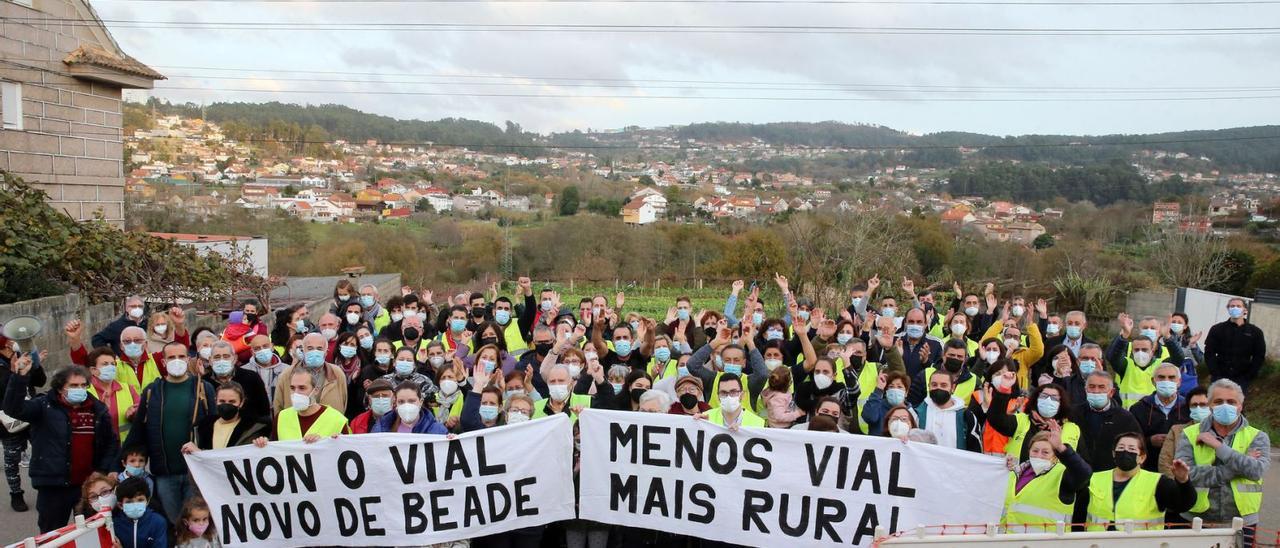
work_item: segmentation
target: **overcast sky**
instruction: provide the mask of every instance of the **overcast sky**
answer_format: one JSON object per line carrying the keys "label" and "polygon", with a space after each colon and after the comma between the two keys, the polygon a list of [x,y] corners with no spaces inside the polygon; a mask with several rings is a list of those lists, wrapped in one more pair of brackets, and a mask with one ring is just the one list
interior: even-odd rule
{"label": "overcast sky", "polygon": [[[782,26],[1111,29],[1280,27],[1280,4],[1106,6],[672,3],[489,3],[373,2],[351,3],[156,2],[97,0],[93,4],[125,51],[169,76],[152,94],[173,101],[269,101],[340,104],[399,118],[463,117],[499,123],[509,119],[537,131],[679,124],[704,121],[837,121],[879,124],[917,133],[951,130],[1004,134],[1049,133],[1095,134],[1207,129],[1280,123],[1280,34],[1136,36],[1007,36],[892,34],[444,31],[437,29],[393,30],[386,23]],[[338,25],[381,24],[378,28],[254,29],[245,25],[271,23]],[[142,28],[131,22],[231,23],[226,29]],[[553,95],[558,97],[494,97],[475,94]],[[232,90],[311,90],[305,94]]]}

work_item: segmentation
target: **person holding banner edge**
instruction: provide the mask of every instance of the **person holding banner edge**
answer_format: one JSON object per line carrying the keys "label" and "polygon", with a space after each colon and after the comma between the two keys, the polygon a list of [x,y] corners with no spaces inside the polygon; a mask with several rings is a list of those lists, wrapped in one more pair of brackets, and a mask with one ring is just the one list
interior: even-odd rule
{"label": "person holding banner edge", "polygon": [[[292,441],[300,439],[307,443],[312,443],[324,437],[335,437],[340,434],[349,434],[348,420],[338,409],[317,402],[313,377],[310,372],[299,369],[290,373],[289,382],[291,406],[277,414],[273,436],[276,441]],[[254,445],[261,448],[266,446],[269,438],[259,437],[254,440]]]}

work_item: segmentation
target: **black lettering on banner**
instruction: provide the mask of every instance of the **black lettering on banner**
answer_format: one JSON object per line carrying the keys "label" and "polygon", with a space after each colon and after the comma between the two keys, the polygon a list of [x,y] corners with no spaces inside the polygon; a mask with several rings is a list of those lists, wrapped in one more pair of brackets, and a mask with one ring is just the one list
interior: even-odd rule
{"label": "black lettering on banner", "polygon": [[[491,521],[496,522],[504,520],[512,508],[511,500],[511,496],[505,485],[498,483],[492,483],[487,486],[487,491],[488,507]],[[500,495],[501,499],[501,505],[500,509],[495,495]]]}
{"label": "black lettering on banner", "polygon": [[820,486],[822,478],[825,474],[833,449],[831,446],[824,446],[823,451],[822,458],[819,460],[815,458],[813,443],[806,443],[804,444],[811,485],[816,487]]}
{"label": "black lettering on banner", "polygon": [[452,497],[454,493],[453,489],[433,490],[429,496],[431,502],[433,530],[438,531],[442,531],[456,529],[458,526],[457,522],[448,522],[442,520],[448,516],[449,510],[449,505],[445,504],[442,505],[440,499],[446,497]]}
{"label": "black lettering on banner", "polygon": [[834,543],[841,543],[840,538],[833,525],[844,521],[846,514],[846,509],[843,501],[835,499],[817,498],[817,507],[815,519],[815,540],[822,540],[824,531],[829,535]]}
{"label": "black lettering on banner", "polygon": [[389,448],[394,466],[403,484],[409,485],[414,482],[417,459],[418,445],[409,445],[407,448],[407,460],[401,453],[399,446],[392,445]]}
{"label": "black lettering on banner", "polygon": [[423,453],[424,466],[427,472],[427,480],[432,483],[436,483],[438,473],[436,465],[437,452],[434,450],[440,446],[436,444],[425,443],[421,445]]}
{"label": "black lettering on banner", "polygon": [[673,499],[674,503],[674,518],[679,519],[684,519],[683,512],[683,503],[685,494],[684,481],[677,479],[676,482],[676,495]]}
{"label": "black lettering on banner", "polygon": [[[267,494],[278,495],[283,492],[285,482],[283,469],[275,458],[268,457],[260,460],[255,468],[256,480],[261,487]],[[270,481],[267,475],[268,469],[272,474]]]}
{"label": "black lettering on banner", "polygon": [[310,500],[299,502],[298,509],[298,520],[301,527],[307,536],[314,537],[319,534],[321,527],[319,512],[315,506]]}
{"label": "black lettering on banner", "polygon": [[696,440],[690,439],[690,429],[681,428],[676,430],[676,449],[675,468],[686,468],[686,460],[695,472],[701,472],[703,467],[703,457],[705,453],[705,431],[695,430],[691,433],[696,436]]}
{"label": "black lettering on banner", "polygon": [[879,525],[879,521],[875,506],[871,503],[867,503],[864,508],[862,515],[851,542],[854,544],[860,544],[865,536],[875,536],[875,528]]}
{"label": "black lettering on banner", "polygon": [[[363,484],[365,476],[365,472],[362,458],[358,452],[353,450],[346,450],[341,453],[336,461],[340,479],[345,486],[350,489],[359,489]],[[355,465],[355,476],[349,474],[348,464],[353,462]]]}
{"label": "black lettering on banner", "polygon": [[[711,470],[719,474],[726,475],[732,472],[737,467],[737,445],[732,436],[728,434],[717,434],[711,438],[708,449],[708,458]],[[728,455],[721,460],[720,447],[728,447],[727,451]]]}
{"label": "black lettering on banner", "polygon": [[362,533],[366,536],[385,536],[385,529],[373,527],[373,523],[377,520],[377,515],[370,511],[369,505],[374,504],[378,504],[382,501],[380,496],[370,496],[360,498],[360,508],[364,532]]}
{"label": "black lettering on banner", "polygon": [[256,483],[252,480],[253,476],[249,459],[242,459],[243,471],[237,468],[235,462],[229,460],[223,462],[224,468],[228,482],[235,496],[241,496],[241,487],[243,486],[246,492],[252,495],[257,495]]}
{"label": "black lettering on banner", "polygon": [[475,438],[476,450],[478,457],[478,468],[480,476],[500,475],[506,473],[506,468],[505,464],[490,466],[486,460],[487,453],[485,449],[485,438],[482,436]]}
{"label": "black lettering on banner", "polygon": [[610,473],[610,509],[617,512],[621,503],[627,503],[627,513],[635,513],[637,504],[637,478],[633,475],[629,475],[624,478],[618,474]]}
{"label": "black lettering on banner", "polygon": [[463,527],[468,528],[478,525],[485,525],[486,521],[484,516],[483,507],[479,494],[475,486],[471,485],[466,487],[464,491],[464,504]]}
{"label": "black lettering on banner", "polygon": [[289,502],[283,503],[283,514],[281,504],[273,503],[270,504],[272,513],[273,513],[280,528],[280,534],[286,538],[292,538],[292,515],[289,511]]}
{"label": "black lettering on banner", "polygon": [[414,492],[402,493],[402,506],[404,510],[404,521],[406,534],[411,535],[420,534],[426,531],[428,523],[427,517],[422,511],[425,501],[421,494]]}
{"label": "black lettering on banner", "polygon": [[768,440],[761,438],[751,438],[744,443],[743,450],[743,459],[749,463],[759,466],[760,470],[744,470],[742,474],[744,478],[751,479],[758,479],[763,480],[768,478],[771,474],[771,462],[764,456],[755,454],[755,449],[762,448],[765,453],[772,451],[772,445]]}
{"label": "black lettering on banner", "polygon": [[761,518],[760,514],[769,512],[773,505],[772,495],[768,492],[746,489],[744,493],[742,528],[743,532],[751,532],[753,524],[757,531],[768,534],[769,530]]}
{"label": "black lettering on banner", "polygon": [[[690,499],[693,504],[703,509],[705,513],[700,515],[690,514],[688,519],[696,523],[707,524],[711,523],[714,519],[715,512],[712,503],[715,497],[715,491],[710,485],[699,483],[690,488]],[[704,498],[698,498],[700,494]]]}
{"label": "black lettering on banner", "polygon": [[891,517],[889,527],[889,533],[891,534],[897,532],[897,528],[899,512],[899,507],[894,505],[891,509]]}
{"label": "black lettering on banner", "polygon": [[839,455],[837,461],[837,480],[836,485],[837,489],[845,489],[848,477],[848,469],[850,458],[850,449],[846,446],[841,446],[838,450]]}
{"label": "black lettering on banner", "polygon": [[619,446],[631,446],[631,456],[628,462],[635,463],[637,459],[637,434],[638,426],[634,424],[624,426],[617,423],[610,423],[610,462],[618,462],[618,450]]}
{"label": "black lettering on banner", "polygon": [[531,496],[525,492],[525,488],[536,484],[538,478],[534,477],[527,477],[514,481],[516,505],[516,517],[535,516],[539,514],[539,509],[535,506],[526,506],[531,500]]}
{"label": "black lettering on banner", "polygon": [[344,537],[349,537],[354,535],[359,526],[355,507],[353,503],[346,499],[335,499],[334,504],[338,525],[339,534]]}
{"label": "black lettering on banner", "polygon": [[870,480],[872,485],[872,493],[879,495],[881,490],[875,451],[872,449],[865,449],[863,453],[861,461],[851,489],[855,491],[860,490],[862,482],[866,480]]}
{"label": "black lettering on banner", "polygon": [[301,482],[308,492],[316,492],[315,476],[312,464],[312,457],[310,453],[302,455],[305,466],[299,464],[297,457],[293,455],[285,455],[285,462],[290,484],[290,490],[295,493],[301,492],[300,491],[297,483]]}
{"label": "black lettering on banner", "polygon": [[788,519],[792,496],[786,493],[780,495],[781,499],[779,509],[779,524],[780,528],[786,535],[798,538],[804,535],[809,528],[810,496],[801,496],[799,505],[800,511],[799,521],[795,526],[791,526]]}
{"label": "black lettering on banner", "polygon": [[650,436],[653,435],[659,435],[666,436],[670,434],[671,428],[663,426],[646,426],[643,430],[643,464],[653,466],[670,467],[670,459],[660,458],[655,455],[661,450],[661,445]]}
{"label": "black lettering on banner", "polygon": [[230,544],[232,541],[232,533],[235,533],[235,542],[242,543],[246,541],[246,535],[244,509],[244,504],[240,503],[235,506],[235,511],[232,511],[231,505],[223,504],[219,512],[222,517],[222,523],[219,530],[222,532],[222,544]]}
{"label": "black lettering on banner", "polygon": [[250,529],[255,537],[260,540],[268,538],[271,533],[271,526],[268,513],[265,507],[260,503],[254,503],[250,505],[249,514]]}
{"label": "black lettering on banner", "polygon": [[461,472],[464,478],[471,478],[472,474],[465,451],[459,438],[447,442],[448,444],[446,466],[444,476],[445,481],[452,481],[455,473]]}
{"label": "black lettering on banner", "polygon": [[652,515],[655,509],[659,511],[663,517],[668,517],[667,500],[664,483],[662,477],[654,477],[651,482],[642,512],[647,515]]}
{"label": "black lettering on banner", "polygon": [[901,455],[898,451],[891,454],[891,461],[889,475],[889,481],[888,492],[890,495],[910,498],[914,498],[916,491],[914,488],[901,486],[899,484],[901,459]]}

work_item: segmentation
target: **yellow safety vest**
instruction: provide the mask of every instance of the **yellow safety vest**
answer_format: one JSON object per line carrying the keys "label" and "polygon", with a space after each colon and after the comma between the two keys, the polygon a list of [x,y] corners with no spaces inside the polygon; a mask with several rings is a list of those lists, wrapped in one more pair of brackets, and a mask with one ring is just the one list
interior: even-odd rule
{"label": "yellow safety vest", "polygon": [[[977,383],[977,376],[971,373],[968,380],[960,384],[955,386],[955,390],[953,394],[958,397],[964,402],[965,406],[969,405]],[[927,367],[924,372],[924,379],[927,387],[928,381],[937,369],[933,367]]]}
{"label": "yellow safety vest", "polygon": [[503,330],[503,337],[507,352],[511,356],[518,358],[525,352],[529,350],[528,344],[524,339],[517,322],[513,316]]}
{"label": "yellow safety vest", "polygon": [[[1254,481],[1239,476],[1229,481],[1236,506],[1242,517],[1249,517],[1260,510],[1263,496],[1263,480]],[[1184,429],[1185,441],[1193,446],[1195,466],[1212,466],[1216,458],[1215,450],[1207,445],[1196,443],[1201,429],[1199,424],[1194,424]],[[1246,425],[1234,434],[1231,445],[1232,449],[1242,454],[1247,453],[1249,446],[1259,433],[1258,429]],[[1196,487],[1197,495],[1195,505],[1190,509],[1190,513],[1202,513],[1209,509],[1208,487]]]}
{"label": "yellow safety vest", "polygon": [[1154,375],[1160,363],[1153,359],[1145,369],[1140,367],[1130,358],[1126,357],[1127,366],[1124,374],[1117,385],[1123,408],[1128,409],[1143,398],[1155,392]]}
{"label": "yellow safety vest", "polygon": [[[744,408],[740,410],[740,427],[765,428],[766,424],[765,420],[747,409]],[[708,410],[707,415],[708,423],[724,426],[725,424],[723,415],[719,407]]]}
{"label": "yellow safety vest", "polygon": [[[1154,342],[1160,348],[1160,352],[1152,357],[1152,363],[1158,364],[1163,362],[1167,359],[1169,355],[1167,347],[1158,340]],[[1132,342],[1128,342],[1126,349],[1126,356],[1132,358]]]}
{"label": "yellow safety vest", "polygon": [[[130,430],[131,422],[127,417],[127,410],[138,402],[139,398],[130,385],[121,383],[121,388],[115,392],[115,398],[117,411],[118,415],[117,420],[117,426],[122,444]],[[87,392],[97,399],[101,399],[94,386],[90,385]]]}
{"label": "yellow safety vest", "polygon": [[387,310],[385,307],[380,309],[379,314],[374,318],[373,327],[374,335],[376,336],[391,323],[391,319]]}
{"label": "yellow safety vest", "polygon": [[[1020,412],[1013,415],[1017,424],[1015,434],[1008,439],[1005,446],[1005,454],[1016,459],[1021,459],[1021,449],[1031,425],[1030,416]],[[1063,420],[1061,438],[1064,445],[1076,449],[1081,433],[1079,426],[1069,421]]]}
{"label": "yellow safety vest", "polygon": [[1016,491],[1017,471],[1010,472],[1008,477],[1003,522],[1005,531],[1009,533],[1031,533],[1055,531],[1058,520],[1070,525],[1073,509],[1072,505],[1061,502],[1059,495],[1062,479],[1065,472],[1065,466],[1057,462],[1049,471],[1033,479],[1020,491]]}
{"label": "yellow safety vest", "polygon": [[[744,409],[750,408],[751,399],[749,385],[746,374],[744,373],[739,376],[742,392],[741,400]],[[718,387],[720,380],[725,372],[721,371],[716,373],[713,383],[712,388],[708,402],[709,406],[715,408],[719,407]]]}
{"label": "yellow safety vest", "polygon": [[[678,360],[673,358],[668,360],[668,362],[659,375],[651,379],[655,382],[663,378],[674,377],[678,374]],[[651,358],[648,364],[645,373],[652,373],[656,364],[656,358]]]}
{"label": "yellow safety vest", "polygon": [[143,377],[140,382],[135,371],[133,366],[122,359],[117,359],[117,381],[123,384],[131,387],[140,394],[143,390],[153,382],[161,377],[160,371],[151,353],[146,353],[146,359],[143,363]]}
{"label": "yellow safety vest", "polygon": [[862,417],[863,408],[876,388],[880,371],[880,365],[876,362],[864,362],[864,365],[858,376],[858,383],[860,390],[860,394],[856,404],[857,421],[862,433],[869,432],[869,426]]}
{"label": "yellow safety vest", "polygon": [[[569,410],[571,422],[575,423],[578,419],[577,413],[573,412],[572,408],[576,406],[580,406],[584,408],[591,408],[591,399],[590,395],[571,394],[569,400],[564,407]],[[545,410],[550,401],[548,400],[539,405],[536,405],[534,410],[533,419],[542,418],[548,416]]]}
{"label": "yellow safety vest", "polygon": [[287,408],[279,413],[277,420],[277,440],[282,441],[301,440],[305,435],[330,436],[343,433],[348,421],[341,412],[328,406],[322,406],[321,415],[311,426],[305,434],[301,431],[298,412],[291,407]]}
{"label": "yellow safety vest", "polygon": [[[426,348],[427,344],[429,344],[429,341],[425,339],[420,339],[415,352]],[[397,351],[404,346],[403,340],[397,340],[392,342],[393,349]]]}
{"label": "yellow safety vest", "polygon": [[1122,529],[1124,520],[1132,520],[1136,530],[1164,530],[1165,513],[1159,509],[1155,499],[1157,485],[1162,475],[1139,468],[1136,475],[1130,479],[1118,499],[1113,499],[1113,470],[1108,470],[1094,473],[1089,484],[1088,522],[1087,531],[1106,531],[1110,523],[1118,529]]}

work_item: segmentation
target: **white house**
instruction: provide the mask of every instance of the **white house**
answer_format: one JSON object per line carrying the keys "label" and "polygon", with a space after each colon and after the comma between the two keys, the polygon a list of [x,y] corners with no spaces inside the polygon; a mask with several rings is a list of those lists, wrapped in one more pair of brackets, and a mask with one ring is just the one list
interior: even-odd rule
{"label": "white house", "polygon": [[645,201],[644,198],[637,198],[624,205],[621,211],[624,223],[635,225],[644,225],[656,222],[657,218],[656,210],[652,203]]}

